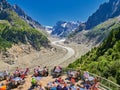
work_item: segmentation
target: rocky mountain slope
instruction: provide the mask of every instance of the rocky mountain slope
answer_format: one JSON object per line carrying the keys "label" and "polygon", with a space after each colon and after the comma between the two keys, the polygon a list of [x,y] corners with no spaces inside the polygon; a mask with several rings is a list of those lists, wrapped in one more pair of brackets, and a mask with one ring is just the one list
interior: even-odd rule
{"label": "rocky mountain slope", "polygon": [[79,43],[84,43],[90,45],[95,45],[101,43],[107,36],[114,26],[118,27],[117,26],[120,20],[119,14],[120,16],[120,0],[108,0],[110,1],[105,3],[101,5],[100,5],[99,9],[89,17],[86,23],[84,23],[84,29],[82,25],[80,25],[77,29],[78,32],[74,32],[71,34],[69,36],[67,40],[67,41],[71,41],[69,42],[73,41]]}
{"label": "rocky mountain slope", "polygon": [[19,16],[31,26],[34,28],[41,29],[43,29],[43,26],[38,22],[34,20],[29,16],[17,5],[13,5],[12,8]]}
{"label": "rocky mountain slope", "polygon": [[87,30],[92,28],[97,25],[111,18],[113,18],[119,15],[120,15],[120,0],[108,0],[110,1],[105,3],[101,5],[100,5],[99,9],[89,17],[86,23],[86,28]]}
{"label": "rocky mountain slope", "polygon": [[80,22],[70,22],[62,21],[58,21],[54,27],[53,25],[52,33],[51,34],[55,36],[62,37],[66,37],[67,36],[76,29],[77,29],[78,25],[79,27]]}
{"label": "rocky mountain slope", "polygon": [[120,16],[113,18],[108,20],[103,23],[100,24],[89,30],[82,30],[81,32],[73,34],[75,33],[72,33],[71,36],[70,34],[67,40],[65,41],[72,42],[72,41],[80,44],[86,44],[90,46],[94,46],[100,43],[108,36],[110,31],[115,28],[118,28],[120,25]]}
{"label": "rocky mountain slope", "polygon": [[[28,54],[31,48],[35,50],[40,50],[41,47],[48,47],[49,45],[49,41],[46,36],[41,33],[41,32],[36,29],[35,29],[32,27],[19,17],[17,13],[15,12],[14,11],[11,5],[5,0],[0,0],[0,51],[2,55],[0,58],[4,56],[4,58],[10,58],[8,57],[12,55],[8,55],[12,53],[8,52],[9,49],[15,46],[19,46],[17,47],[24,51],[26,47],[26,51]],[[12,54],[16,53],[18,52],[15,52]]]}
{"label": "rocky mountain slope", "polygon": [[[120,68],[119,70],[120,66],[120,47],[119,49],[120,45],[120,26],[119,24],[119,28],[116,28],[111,31],[110,34],[98,48],[95,48],[90,51],[85,55],[80,58],[73,63],[68,66],[71,68],[79,68],[83,70],[87,70],[88,71],[104,77],[111,80],[116,83],[120,84]],[[115,89],[114,87],[113,90]],[[105,84],[107,84],[106,82]]]}

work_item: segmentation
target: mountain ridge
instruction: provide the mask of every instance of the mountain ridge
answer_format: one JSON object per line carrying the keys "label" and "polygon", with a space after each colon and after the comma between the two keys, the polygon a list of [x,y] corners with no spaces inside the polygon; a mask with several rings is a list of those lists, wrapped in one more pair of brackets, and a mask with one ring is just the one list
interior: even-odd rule
{"label": "mountain ridge", "polygon": [[12,6],[12,9],[25,21],[32,27],[38,29],[43,29],[43,27],[40,23],[35,20],[34,20],[29,16],[16,4]]}
{"label": "mountain ridge", "polygon": [[72,21],[68,22],[64,21],[58,21],[55,26],[53,26],[51,35],[59,37],[63,37],[61,38],[66,37],[72,32],[76,29],[77,29],[78,25],[79,27],[80,22],[78,21],[76,22]]}
{"label": "mountain ridge", "polygon": [[111,18],[113,18],[119,15],[120,15],[120,0],[109,0],[109,2],[105,2],[105,3],[100,5],[100,6],[97,10],[97,11],[92,14],[88,19],[86,23],[86,30],[88,30],[101,23]]}
{"label": "mountain ridge", "polygon": [[108,36],[110,31],[115,28],[118,28],[120,24],[120,16],[113,18],[106,21],[100,24],[89,30],[83,30],[80,32],[74,34],[73,32],[66,40],[68,42],[75,42],[79,44],[86,44],[90,46],[95,46],[99,44]]}
{"label": "mountain ridge", "polygon": [[[69,35],[67,41],[68,41],[72,42],[71,41],[79,43],[87,43],[88,45],[92,45],[94,46],[102,42],[107,36],[110,31],[110,28],[119,22],[120,18],[119,19],[120,11],[120,0],[109,0],[109,2],[105,2],[105,3],[100,5],[100,7],[96,10],[97,11],[93,13],[84,24],[84,26],[83,28],[81,24],[77,29],[76,28],[77,32],[74,32]],[[111,22],[113,23],[108,23]]]}

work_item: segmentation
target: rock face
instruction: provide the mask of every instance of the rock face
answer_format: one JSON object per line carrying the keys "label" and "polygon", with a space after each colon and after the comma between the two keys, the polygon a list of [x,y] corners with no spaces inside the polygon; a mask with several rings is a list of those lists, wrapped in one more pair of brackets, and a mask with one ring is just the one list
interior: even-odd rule
{"label": "rock face", "polygon": [[78,27],[80,23],[81,22],[70,22],[62,21],[58,21],[54,27],[53,26],[52,35],[54,35],[60,37],[64,37],[68,36],[71,32],[78,28]]}
{"label": "rock face", "polygon": [[119,15],[120,15],[120,0],[108,0],[110,1],[105,3],[101,5],[100,5],[99,9],[89,17],[86,23],[86,28],[87,30],[92,28],[97,25],[111,18],[113,18]]}
{"label": "rock face", "polygon": [[17,46],[19,45],[13,45],[12,48],[11,48],[6,51],[4,51],[0,54],[2,54],[1,58],[2,56],[1,60],[2,60],[6,63],[10,64],[11,65],[15,63],[15,60],[19,59],[18,58],[31,53],[31,52],[35,52],[35,51],[30,44],[28,45],[23,44],[21,45]]}
{"label": "rock face", "polygon": [[5,0],[0,0],[0,11],[1,11],[6,8],[11,8],[11,5]]}
{"label": "rock face", "polygon": [[34,28],[41,29],[43,29],[42,25],[38,22],[34,20],[29,16],[17,5],[13,5],[12,8],[19,16],[31,26]]}

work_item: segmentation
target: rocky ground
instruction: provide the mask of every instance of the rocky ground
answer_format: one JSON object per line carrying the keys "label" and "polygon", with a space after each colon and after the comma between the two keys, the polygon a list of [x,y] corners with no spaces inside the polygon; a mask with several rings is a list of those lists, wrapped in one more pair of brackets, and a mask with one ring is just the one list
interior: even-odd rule
{"label": "rocky ground", "polygon": [[[57,46],[53,45],[52,48],[46,49],[47,48],[42,48],[41,51],[36,51],[29,46],[22,45],[18,47],[19,46],[14,46],[6,52],[3,52],[1,57],[0,64],[1,62],[0,69],[3,70],[7,69],[12,70],[16,69],[14,68],[18,66],[19,66],[23,68],[27,67],[32,68],[38,65],[42,66],[46,66],[47,65],[49,67],[60,64],[60,65],[65,66],[66,66],[70,63],[74,61],[82,55],[86,53],[86,52],[90,50],[90,47],[88,47],[85,45],[78,44],[72,43],[68,44],[62,44],[62,47]],[[68,55],[70,55],[66,49],[67,48],[61,48],[63,47],[68,47],[74,50],[74,55],[70,56]],[[67,57],[69,56],[69,58]]]}

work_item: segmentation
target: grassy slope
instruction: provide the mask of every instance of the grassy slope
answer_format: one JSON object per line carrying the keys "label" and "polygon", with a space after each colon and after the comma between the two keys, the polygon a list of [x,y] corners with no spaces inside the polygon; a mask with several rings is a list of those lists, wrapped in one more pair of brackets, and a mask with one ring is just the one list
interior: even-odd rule
{"label": "grassy slope", "polygon": [[22,43],[26,44],[28,41],[35,49],[40,50],[40,47],[43,46],[47,46],[49,41],[48,41],[47,37],[37,30],[32,28],[33,27],[31,27],[24,21],[13,11],[9,9],[6,9],[0,12],[0,49],[5,50],[3,49],[10,48],[15,42],[15,44]]}
{"label": "grassy slope", "polygon": [[86,70],[93,73],[100,75],[117,83],[120,84],[120,27],[119,29],[115,30],[117,29],[111,31],[110,34],[104,42],[97,48],[92,49],[92,50],[85,55],[80,58],[73,63],[68,66],[70,68],[79,68],[83,70]]}

